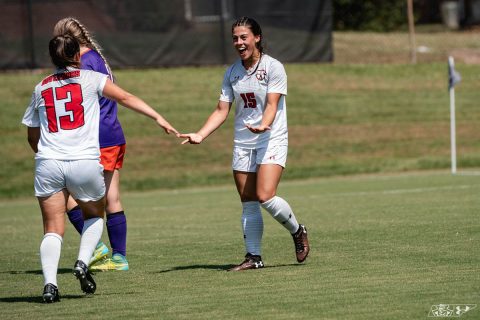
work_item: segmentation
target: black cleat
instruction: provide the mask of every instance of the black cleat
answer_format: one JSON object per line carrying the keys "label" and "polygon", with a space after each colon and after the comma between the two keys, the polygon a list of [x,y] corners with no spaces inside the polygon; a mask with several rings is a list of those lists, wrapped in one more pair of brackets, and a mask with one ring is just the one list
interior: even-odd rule
{"label": "black cleat", "polygon": [[54,285],[50,283],[49,283],[45,285],[43,295],[43,301],[46,303],[51,303],[58,302],[60,301],[60,297],[59,292],[57,286]]}
{"label": "black cleat", "polygon": [[310,249],[310,248],[307,235],[307,230],[304,225],[299,224],[299,228],[296,233],[292,235],[295,246],[296,255],[297,261],[301,263],[302,262],[306,259],[309,253]]}
{"label": "black cleat", "polygon": [[75,264],[73,269],[73,273],[79,281],[81,286],[81,289],[84,293],[89,294],[93,294],[96,290],[96,284],[91,274],[88,269],[87,265],[82,261],[81,260],[77,260]]}
{"label": "black cleat", "polygon": [[249,253],[247,253],[245,257],[245,260],[240,264],[228,270],[229,271],[242,271],[252,269],[256,269],[263,268],[264,266],[261,256],[257,255],[253,255]]}

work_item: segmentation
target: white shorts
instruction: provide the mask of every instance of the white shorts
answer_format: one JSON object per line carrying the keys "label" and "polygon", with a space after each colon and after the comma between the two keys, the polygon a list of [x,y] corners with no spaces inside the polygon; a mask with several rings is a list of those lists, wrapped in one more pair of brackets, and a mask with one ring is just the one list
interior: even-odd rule
{"label": "white shorts", "polygon": [[98,160],[64,160],[42,159],[36,159],[35,177],[34,179],[35,195],[38,197],[48,197],[66,188],[73,198],[84,202],[100,200],[105,194],[105,185],[103,173],[103,167]]}
{"label": "white shorts", "polygon": [[263,164],[276,164],[281,166],[285,168],[287,157],[288,149],[288,145],[270,145],[266,147],[254,149],[250,149],[239,147],[234,147],[233,152],[232,168],[234,171],[249,172],[257,172],[257,166]]}

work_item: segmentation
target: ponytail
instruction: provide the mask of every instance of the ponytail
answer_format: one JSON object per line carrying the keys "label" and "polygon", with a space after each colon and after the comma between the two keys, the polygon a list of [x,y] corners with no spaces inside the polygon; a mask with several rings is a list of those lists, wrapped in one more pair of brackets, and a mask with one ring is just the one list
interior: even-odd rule
{"label": "ponytail", "polygon": [[78,42],[72,37],[68,35],[62,35],[54,37],[50,40],[49,45],[49,51],[52,62],[56,67],[64,69],[70,66],[75,67],[80,67],[79,53],[80,53],[80,46]]}

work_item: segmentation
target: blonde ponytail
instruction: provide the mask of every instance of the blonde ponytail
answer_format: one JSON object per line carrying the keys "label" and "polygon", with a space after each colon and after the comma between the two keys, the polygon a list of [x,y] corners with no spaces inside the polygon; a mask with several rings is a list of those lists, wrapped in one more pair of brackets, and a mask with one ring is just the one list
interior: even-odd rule
{"label": "blonde ponytail", "polygon": [[69,17],[59,20],[54,27],[54,36],[68,34],[74,37],[78,42],[81,46],[85,46],[96,51],[101,57],[106,65],[107,71],[111,80],[113,81],[113,74],[108,62],[106,58],[103,54],[100,46],[88,30],[80,21],[73,17]]}

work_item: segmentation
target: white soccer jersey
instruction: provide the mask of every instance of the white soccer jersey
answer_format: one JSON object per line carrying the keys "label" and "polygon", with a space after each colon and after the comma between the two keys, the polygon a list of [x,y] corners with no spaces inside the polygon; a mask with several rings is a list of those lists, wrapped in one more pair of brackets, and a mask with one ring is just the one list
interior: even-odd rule
{"label": "white soccer jersey", "polygon": [[99,115],[100,111],[99,100],[108,77],[103,74],[92,71],[69,68],[68,70],[60,71],[43,79],[35,88],[32,98],[21,123],[29,127],[40,127],[41,134],[35,159],[73,160],[88,159],[98,159],[100,155],[99,146]]}
{"label": "white soccer jersey", "polygon": [[[240,58],[226,70],[222,86],[222,91],[220,97],[220,101],[231,102],[235,102],[235,126],[234,145],[239,147],[250,148],[264,147],[271,142],[283,145],[288,145],[288,137],[286,107],[285,97],[287,94],[287,77],[283,65],[277,60],[265,54],[263,54],[259,62],[249,70],[244,69]],[[280,93],[282,95],[279,101],[275,119],[271,126],[271,130],[266,131],[261,134],[252,133],[245,125],[257,126],[261,124],[263,114],[266,104],[268,93]]]}

